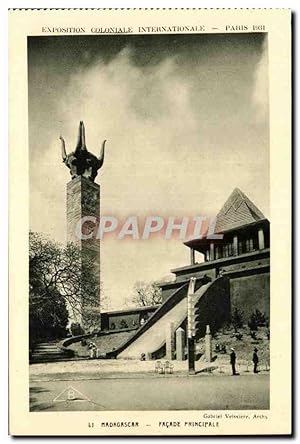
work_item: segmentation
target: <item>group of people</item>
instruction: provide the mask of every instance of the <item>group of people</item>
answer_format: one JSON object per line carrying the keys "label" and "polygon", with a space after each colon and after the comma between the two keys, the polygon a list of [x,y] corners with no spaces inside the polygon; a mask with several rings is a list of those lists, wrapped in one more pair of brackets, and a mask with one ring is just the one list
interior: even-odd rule
{"label": "group of people", "polygon": [[[231,348],[230,358],[230,362],[232,369],[232,375],[234,376],[240,374],[236,372],[236,366],[235,368],[236,362],[236,356],[235,349],[233,348]],[[253,371],[254,373],[258,373],[258,364],[259,360],[258,355],[258,350],[255,346],[252,358],[253,366]]]}

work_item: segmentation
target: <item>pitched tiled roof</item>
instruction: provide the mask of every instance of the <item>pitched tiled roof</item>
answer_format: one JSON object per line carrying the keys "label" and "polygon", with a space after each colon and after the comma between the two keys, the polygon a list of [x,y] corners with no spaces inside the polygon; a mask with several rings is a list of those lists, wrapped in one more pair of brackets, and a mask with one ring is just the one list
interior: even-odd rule
{"label": "pitched tiled roof", "polygon": [[237,188],[235,188],[227,200],[222,208],[217,215],[217,219],[216,223],[215,232],[222,232],[258,221],[266,218],[263,214],[251,201],[242,191]]}

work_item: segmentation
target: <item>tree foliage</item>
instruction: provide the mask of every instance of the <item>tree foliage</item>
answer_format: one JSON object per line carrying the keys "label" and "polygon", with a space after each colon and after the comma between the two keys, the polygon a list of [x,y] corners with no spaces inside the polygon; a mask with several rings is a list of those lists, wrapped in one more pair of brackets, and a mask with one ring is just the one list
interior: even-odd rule
{"label": "tree foliage", "polygon": [[156,282],[148,282],[138,281],[134,286],[134,292],[132,296],[131,302],[137,306],[150,306],[157,305],[162,303],[162,293],[160,288]]}
{"label": "tree foliage", "polygon": [[35,293],[32,288],[29,295],[29,328],[30,344],[32,345],[38,341],[64,337],[66,333],[66,328],[69,316],[65,301],[57,291],[53,288],[47,290],[40,288],[38,293]]}
{"label": "tree foliage", "polygon": [[99,322],[99,279],[97,275],[100,271],[95,266],[96,262],[92,252],[87,249],[80,249],[77,245],[70,243],[65,246],[62,246],[38,233],[30,232],[29,241],[29,273],[30,295],[30,306],[31,320],[35,319],[38,315],[38,320],[45,322],[43,311],[47,308],[56,315],[48,319],[48,327],[51,331],[50,325],[56,325],[57,317],[60,313],[65,325],[66,311],[62,308],[66,306],[73,319],[79,319],[82,312],[82,307],[84,306],[85,319],[84,320],[85,326]]}
{"label": "tree foliage", "polygon": [[257,331],[259,326],[260,327],[267,326],[268,328],[268,320],[265,314],[256,309],[255,312],[252,313],[248,322],[248,324],[250,331]]}

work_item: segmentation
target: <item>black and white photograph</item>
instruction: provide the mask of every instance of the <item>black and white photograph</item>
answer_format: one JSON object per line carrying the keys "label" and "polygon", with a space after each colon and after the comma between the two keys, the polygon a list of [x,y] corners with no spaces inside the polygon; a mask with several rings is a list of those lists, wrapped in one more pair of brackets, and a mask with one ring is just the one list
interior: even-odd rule
{"label": "black and white photograph", "polygon": [[[290,255],[289,79],[288,13],[284,11],[199,11],[163,11],[93,11],[53,11],[33,11],[30,32],[23,33],[21,55],[12,71],[14,126],[20,125],[20,133],[10,132],[14,154],[24,133],[28,142],[15,159],[11,192],[12,212],[20,218],[18,228],[14,217],[11,245],[13,269],[20,270],[17,278],[10,278],[13,298],[10,315],[25,347],[18,344],[19,355],[13,351],[11,357],[13,375],[17,370],[15,362],[22,362],[24,389],[13,388],[12,399],[22,400],[14,412],[25,410],[29,422],[13,426],[19,430],[32,430],[32,424],[45,434],[60,433],[103,435],[205,435],[281,433],[289,428],[290,310]],[[28,95],[18,109],[17,63]],[[23,26],[24,11],[12,13],[13,30]],[[276,383],[283,367],[286,375],[282,384]]]}
{"label": "black and white photograph", "polygon": [[[88,36],[28,37],[30,212],[29,254],[30,411],[84,410],[269,409],[270,284],[268,64],[268,42],[265,33],[229,34],[212,35]],[[70,388],[66,387],[65,374],[70,378]]]}

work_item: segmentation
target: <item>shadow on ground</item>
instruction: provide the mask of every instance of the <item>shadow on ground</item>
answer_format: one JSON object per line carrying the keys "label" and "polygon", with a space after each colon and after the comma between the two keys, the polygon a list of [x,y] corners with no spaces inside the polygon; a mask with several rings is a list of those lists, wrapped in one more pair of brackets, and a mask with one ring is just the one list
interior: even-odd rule
{"label": "shadow on ground", "polygon": [[50,392],[50,390],[48,390],[42,387],[30,387],[29,394],[30,407],[30,411],[40,411],[47,410],[52,407],[52,403],[38,402],[36,395],[43,393]]}

